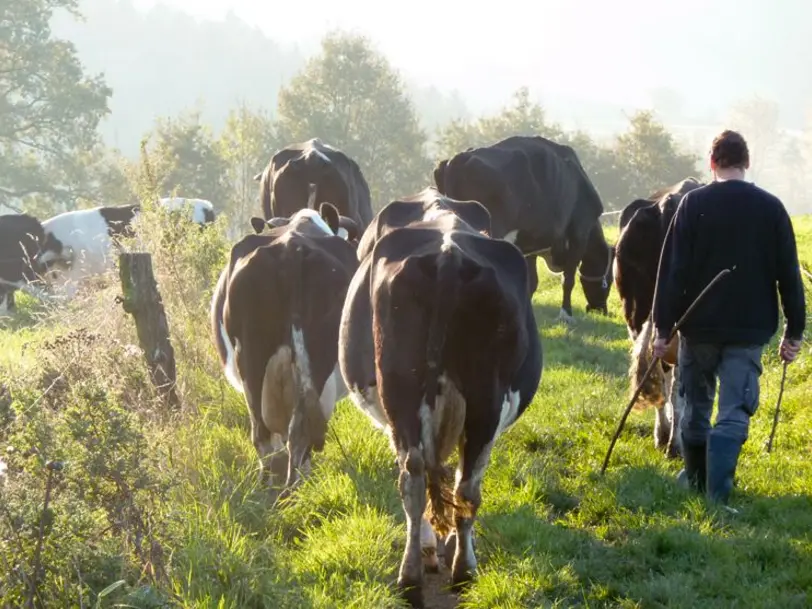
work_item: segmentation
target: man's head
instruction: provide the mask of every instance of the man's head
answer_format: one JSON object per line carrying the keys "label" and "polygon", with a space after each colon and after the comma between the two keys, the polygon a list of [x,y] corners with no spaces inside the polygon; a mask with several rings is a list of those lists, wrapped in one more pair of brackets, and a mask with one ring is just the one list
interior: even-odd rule
{"label": "man's head", "polygon": [[710,167],[714,177],[724,179],[728,178],[743,177],[744,173],[750,167],[749,151],[746,141],[740,133],[730,130],[725,130],[714,138],[711,146],[710,157]]}

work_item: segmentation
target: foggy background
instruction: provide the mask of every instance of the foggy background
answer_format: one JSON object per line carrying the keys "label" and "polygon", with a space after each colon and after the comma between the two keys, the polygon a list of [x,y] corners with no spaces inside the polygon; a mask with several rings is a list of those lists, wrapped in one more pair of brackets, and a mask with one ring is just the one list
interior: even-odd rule
{"label": "foggy background", "polygon": [[[696,174],[704,178],[706,151],[714,134],[727,127],[740,129],[751,144],[752,180],[778,194],[794,214],[812,209],[808,177],[812,164],[812,70],[807,69],[812,52],[812,4],[800,1],[731,0],[662,2],[571,0],[526,2],[503,0],[496,4],[421,0],[388,4],[360,1],[261,2],[257,0],[81,0],[78,5],[84,21],[58,11],[52,21],[53,35],[73,42],[86,74],[101,74],[113,92],[98,130],[104,143],[128,159],[138,159],[140,139],[161,119],[191,112],[216,135],[225,127],[228,115],[240,106],[276,119],[279,91],[321,51],[320,41],[330,32],[364,35],[400,75],[430,147],[451,120],[471,121],[504,109],[518,89],[526,86],[531,100],[543,108],[546,120],[566,130],[585,132],[595,143],[608,145],[626,129],[635,111],[648,108],[673,136],[682,151],[700,156]],[[207,192],[179,193],[183,196],[207,196]],[[619,206],[619,200],[606,203],[607,209]]]}

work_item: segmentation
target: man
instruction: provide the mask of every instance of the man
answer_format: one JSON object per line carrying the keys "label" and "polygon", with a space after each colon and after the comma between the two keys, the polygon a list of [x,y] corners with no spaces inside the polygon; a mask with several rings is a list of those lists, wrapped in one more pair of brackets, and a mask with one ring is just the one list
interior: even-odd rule
{"label": "man", "polygon": [[[711,183],[687,193],[681,200],[664,242],[653,316],[656,332],[654,355],[661,358],[667,350],[667,338],[677,320],[713,278],[726,267],[734,270],[710,290],[680,329],[679,356],[680,396],[684,398],[685,408],[680,428],[684,466],[677,480],[725,505],[728,501],[741,448],[748,437],[749,423],[758,406],[762,350],[778,329],[777,287],[786,322],[779,352],[784,362],[792,362],[798,354],[805,325],[805,301],[793,229],[788,213],[779,199],[744,179],[750,163],[748,147],[741,134],[727,129],[713,140],[709,164],[714,178]],[[711,428],[710,419],[719,378],[719,404],[716,424]]]}

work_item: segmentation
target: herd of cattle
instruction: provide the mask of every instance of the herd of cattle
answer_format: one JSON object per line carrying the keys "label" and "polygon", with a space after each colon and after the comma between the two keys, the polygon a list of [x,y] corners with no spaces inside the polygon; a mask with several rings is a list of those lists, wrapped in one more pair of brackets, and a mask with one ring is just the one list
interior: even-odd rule
{"label": "herd of cattle", "polygon": [[[577,271],[589,310],[605,314],[611,285],[616,284],[632,343],[631,383],[650,360],[650,315],[662,242],[682,194],[701,185],[692,177],[630,204],[621,215],[619,241],[613,246],[606,242],[601,223],[603,203],[573,149],[541,137],[513,136],[489,146],[468,149],[440,162],[434,171],[434,185],[373,212],[369,188],[358,164],[343,152],[316,139],[282,148],[258,176],[262,215],[251,219],[252,232],[234,244],[211,301],[211,331],[227,380],[246,398],[262,479],[288,492],[310,469],[312,453],[322,450],[335,403],[347,395],[388,438],[397,457],[400,491],[407,523],[407,541],[398,581],[412,606],[422,606],[422,572],[438,568],[438,535],[445,540],[454,586],[465,584],[476,570],[472,525],[481,502],[481,484],[495,441],[528,408],[542,377],[542,349],[531,300],[538,284],[536,260],[541,255],[550,271],[562,275],[561,321],[573,322],[571,296]],[[3,251],[1,280],[7,292],[22,287],[37,271],[57,264],[70,273],[90,235],[105,235],[89,254],[103,251],[138,210],[131,206],[66,213],[41,223],[25,215],[0,217]],[[673,431],[681,409],[671,390],[677,370],[664,362],[646,390],[647,401],[658,409],[654,443],[678,455]],[[203,223],[214,218],[210,203],[194,199],[196,219]],[[455,448],[460,452],[455,479],[446,464]],[[15,238],[16,259],[7,235]]]}

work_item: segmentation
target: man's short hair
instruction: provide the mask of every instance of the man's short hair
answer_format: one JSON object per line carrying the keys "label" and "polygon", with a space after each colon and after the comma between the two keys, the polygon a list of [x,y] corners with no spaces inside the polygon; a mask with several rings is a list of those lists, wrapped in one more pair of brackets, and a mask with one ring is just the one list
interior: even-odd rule
{"label": "man's short hair", "polygon": [[717,168],[722,169],[734,168],[741,169],[745,169],[749,164],[749,150],[746,142],[743,136],[738,132],[731,130],[725,130],[713,139],[711,150],[711,159]]}

